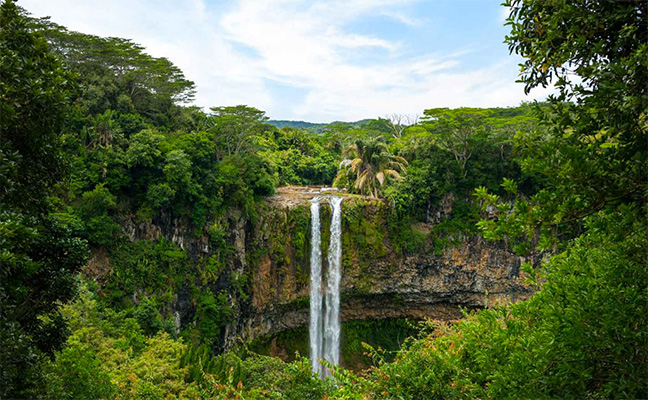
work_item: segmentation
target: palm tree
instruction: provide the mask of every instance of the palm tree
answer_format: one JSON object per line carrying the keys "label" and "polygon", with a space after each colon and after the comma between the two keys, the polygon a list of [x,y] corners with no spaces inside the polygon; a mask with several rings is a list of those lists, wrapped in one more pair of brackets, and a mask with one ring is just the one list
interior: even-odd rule
{"label": "palm tree", "polygon": [[371,138],[366,140],[358,140],[347,148],[342,154],[343,160],[340,164],[340,169],[334,182],[334,186],[350,173],[355,173],[355,180],[353,184],[353,188],[360,191],[361,194],[367,194],[377,198],[380,190],[389,179],[401,180],[400,173],[404,172],[408,163],[403,157],[393,155],[388,151],[386,143],[382,140],[375,138]]}

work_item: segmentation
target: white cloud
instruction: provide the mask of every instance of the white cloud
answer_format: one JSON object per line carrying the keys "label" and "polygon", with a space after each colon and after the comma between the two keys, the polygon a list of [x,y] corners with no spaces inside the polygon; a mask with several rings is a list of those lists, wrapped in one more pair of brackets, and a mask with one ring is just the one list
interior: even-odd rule
{"label": "white cloud", "polygon": [[399,11],[385,11],[380,14],[406,25],[413,27],[418,27],[423,26],[427,19],[422,18],[418,18],[407,15]]}
{"label": "white cloud", "polygon": [[511,10],[511,8],[503,5],[501,5],[499,9],[499,14],[500,22],[503,23],[509,17]]}
{"label": "white cloud", "polygon": [[[20,4],[37,16],[51,15],[54,21],[74,30],[105,36],[127,37],[145,46],[152,55],[166,57],[180,67],[197,86],[196,104],[204,107],[224,105],[247,104],[267,111],[269,116],[282,119],[302,119],[314,121],[352,120],[389,114],[393,112],[415,114],[426,108],[441,106],[497,106],[514,105],[524,98],[521,86],[514,83],[517,70],[513,61],[483,67],[467,72],[457,72],[465,53],[445,54],[419,54],[415,59],[402,57],[403,43],[352,31],[352,23],[368,15],[385,16],[408,27],[420,26],[425,20],[419,16],[415,18],[403,12],[415,0],[368,0],[298,1],[241,0],[236,3],[216,6],[203,0],[165,0],[161,1],[97,0],[90,2],[83,0],[22,0]],[[276,98],[266,83],[269,79],[306,92],[304,99]],[[363,52],[384,55],[379,62],[367,63],[358,60]]]}

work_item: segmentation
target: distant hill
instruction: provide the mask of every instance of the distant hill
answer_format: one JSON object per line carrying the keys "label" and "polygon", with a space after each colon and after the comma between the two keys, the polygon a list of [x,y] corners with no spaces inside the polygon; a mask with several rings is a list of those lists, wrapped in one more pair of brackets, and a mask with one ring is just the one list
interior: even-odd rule
{"label": "distant hill", "polygon": [[266,122],[279,128],[289,127],[299,129],[306,129],[321,128],[329,124],[326,123],[314,123],[303,121],[278,120],[277,120],[270,120]]}
{"label": "distant hill", "polygon": [[355,128],[359,127],[363,124],[367,123],[371,119],[365,119],[360,121],[352,122],[348,122],[336,121],[328,123],[314,123],[303,121],[281,120],[268,120],[267,123],[274,126],[278,128],[282,128],[287,127],[298,129],[307,129],[314,132],[321,133],[327,126],[339,124],[346,124],[350,125]]}

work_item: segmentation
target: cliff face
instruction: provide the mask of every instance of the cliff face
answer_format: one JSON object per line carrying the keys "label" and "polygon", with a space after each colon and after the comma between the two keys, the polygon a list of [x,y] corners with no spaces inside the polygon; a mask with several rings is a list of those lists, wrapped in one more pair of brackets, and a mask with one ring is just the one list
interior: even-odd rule
{"label": "cliff face", "polygon": [[[533,293],[532,288],[524,284],[519,269],[522,260],[499,244],[487,243],[476,237],[445,238],[443,247],[434,243],[429,232],[452,211],[453,198],[446,198],[438,209],[433,211],[432,223],[410,227],[414,235],[410,238],[395,237],[399,231],[390,228],[388,208],[382,201],[350,196],[343,201],[342,239],[343,251],[341,317],[343,321],[399,318],[452,320],[461,317],[460,307],[471,309],[525,299]],[[221,342],[224,350],[241,341],[247,341],[308,325],[309,309],[310,199],[317,193],[282,189],[278,195],[261,204],[254,219],[246,218],[237,213],[230,213],[217,222],[232,250],[227,257],[225,274],[200,290],[228,291],[234,315],[222,331]],[[163,236],[182,248],[195,261],[210,256],[214,253],[208,234],[196,235],[183,221],[161,218],[153,222],[136,224],[129,219],[123,220],[124,232],[133,240],[157,240]],[[195,307],[185,290],[175,292],[172,308],[175,319],[184,326],[195,322]],[[323,202],[321,209],[323,265],[325,270],[330,226],[330,207]],[[245,276],[243,291],[232,290],[233,280]]]}
{"label": "cliff face", "polygon": [[[478,238],[456,238],[442,248],[435,248],[428,234],[433,225],[421,224],[413,227],[421,241],[415,250],[407,252],[395,245],[388,226],[387,206],[381,201],[348,196],[343,203],[343,256],[341,317],[343,321],[392,318],[435,319],[448,320],[461,318],[461,307],[471,309],[521,300],[533,294],[532,288],[524,284],[519,269],[522,260],[501,245],[488,243]],[[249,303],[241,304],[242,317],[227,327],[226,347],[230,346],[238,339],[249,340],[308,325],[309,305],[310,204],[307,196],[289,197],[280,195],[267,201],[263,215],[246,234],[246,252],[256,252],[256,257],[248,258],[248,269],[252,278]],[[321,210],[323,260],[325,270],[330,224],[330,207],[322,203]],[[452,198],[444,201],[438,213],[440,218],[452,211]]]}

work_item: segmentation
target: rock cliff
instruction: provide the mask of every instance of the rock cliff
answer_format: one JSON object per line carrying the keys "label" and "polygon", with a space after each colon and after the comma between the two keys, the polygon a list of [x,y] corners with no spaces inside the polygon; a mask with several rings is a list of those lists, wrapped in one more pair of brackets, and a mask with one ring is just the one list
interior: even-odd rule
{"label": "rock cliff", "polygon": [[[410,239],[395,236],[399,230],[390,229],[389,206],[379,200],[349,195],[343,202],[342,238],[343,252],[341,317],[343,321],[401,318],[453,320],[461,317],[461,308],[473,309],[525,299],[533,293],[533,289],[525,284],[519,268],[523,260],[507,250],[503,244],[487,243],[479,238],[461,236],[445,238],[441,247],[430,238],[432,229],[452,213],[453,197],[444,198],[437,210],[430,210],[430,223],[407,227],[414,233]],[[320,193],[321,188],[280,188],[277,195],[259,204],[254,219],[232,211],[214,223],[222,233],[231,250],[226,257],[225,272],[212,282],[198,285],[201,289],[228,293],[233,314],[221,333],[220,348],[226,350],[241,342],[246,342],[308,325],[309,309],[310,199]],[[215,252],[206,226],[200,235],[184,221],[162,217],[147,223],[137,223],[127,216],[121,223],[130,240],[157,240],[163,237],[179,246],[197,266]],[[175,291],[170,309],[175,320],[183,326],[195,323],[196,306],[185,287]],[[323,204],[321,212],[324,270],[330,229],[330,208]],[[245,278],[239,290],[231,289],[240,276]]]}
{"label": "rock cliff", "polygon": [[[419,224],[412,228],[424,239],[413,253],[397,249],[392,240],[388,227],[388,207],[380,200],[349,196],[343,202],[343,256],[341,317],[343,321],[392,318],[433,319],[449,320],[461,318],[461,308],[473,309],[525,299],[533,293],[532,288],[524,284],[519,268],[523,260],[509,251],[501,244],[487,243],[476,237],[455,238],[441,249],[435,249],[426,236],[433,225]],[[242,317],[228,326],[226,338],[226,348],[241,339],[245,341],[308,325],[309,263],[309,200],[315,193],[281,193],[268,201],[261,217],[246,234],[245,252],[257,252],[257,257],[250,258],[249,272],[252,277],[250,299],[246,304],[241,304]],[[325,243],[328,239],[330,208],[322,205],[322,237]],[[445,199],[436,217],[441,219],[452,211],[452,198]],[[327,245],[323,243],[322,248],[326,254]]]}

